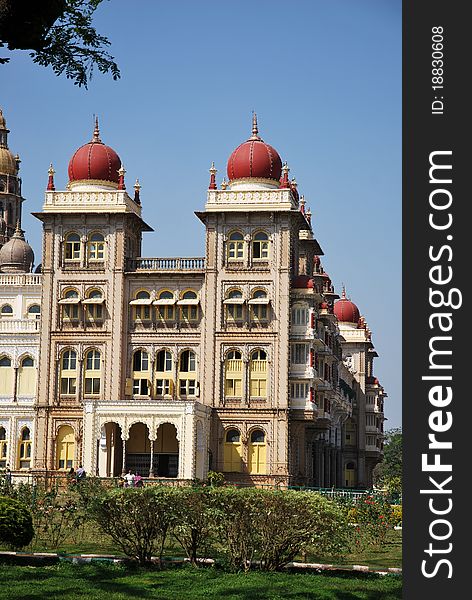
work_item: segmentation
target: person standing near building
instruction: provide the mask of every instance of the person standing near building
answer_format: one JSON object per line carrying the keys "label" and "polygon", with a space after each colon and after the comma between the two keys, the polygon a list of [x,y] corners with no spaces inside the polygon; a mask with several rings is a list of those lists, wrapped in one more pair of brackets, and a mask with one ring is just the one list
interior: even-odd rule
{"label": "person standing near building", "polygon": [[135,476],[130,469],[126,475],[124,476],[125,482],[125,487],[134,487]]}

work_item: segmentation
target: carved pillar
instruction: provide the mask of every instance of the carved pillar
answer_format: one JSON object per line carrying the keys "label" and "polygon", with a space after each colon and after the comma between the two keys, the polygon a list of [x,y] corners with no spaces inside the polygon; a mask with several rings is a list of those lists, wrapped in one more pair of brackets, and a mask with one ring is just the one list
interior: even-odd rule
{"label": "carved pillar", "polygon": [[150,462],[149,477],[154,477],[154,465],[153,461],[154,449],[154,443],[156,438],[152,437],[149,437],[150,443]]}

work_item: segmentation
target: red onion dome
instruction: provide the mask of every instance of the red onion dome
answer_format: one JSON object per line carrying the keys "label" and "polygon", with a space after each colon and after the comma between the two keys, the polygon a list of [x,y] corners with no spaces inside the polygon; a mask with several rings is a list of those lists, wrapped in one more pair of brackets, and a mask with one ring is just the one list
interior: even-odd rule
{"label": "red onion dome", "polygon": [[119,176],[118,172],[121,166],[121,160],[115,151],[101,141],[99,135],[98,121],[97,119],[92,140],[78,149],[71,158],[68,168],[69,181],[93,180],[114,182],[119,184]]}
{"label": "red onion dome", "polygon": [[350,300],[346,298],[345,290],[343,287],[342,298],[335,302],[334,307],[334,313],[337,318],[339,322],[348,322],[353,323],[357,325],[360,319],[360,315],[358,307]]}
{"label": "red onion dome", "polygon": [[254,113],[253,122],[252,136],[246,141],[238,146],[232,153],[228,160],[227,167],[227,174],[230,181],[242,178],[255,178],[270,179],[280,181],[282,169],[282,161],[277,151],[271,146],[263,141],[258,135],[257,118]]}
{"label": "red onion dome", "polygon": [[309,289],[313,289],[314,286],[313,279],[307,275],[298,275],[292,279],[292,288]]}

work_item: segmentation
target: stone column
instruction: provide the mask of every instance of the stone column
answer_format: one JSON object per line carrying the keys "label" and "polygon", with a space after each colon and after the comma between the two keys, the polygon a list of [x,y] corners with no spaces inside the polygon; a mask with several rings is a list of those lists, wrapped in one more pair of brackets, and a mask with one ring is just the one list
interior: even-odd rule
{"label": "stone column", "polygon": [[122,475],[126,475],[126,442],[128,438],[122,435]]}
{"label": "stone column", "polygon": [[149,477],[154,477],[154,466],[153,462],[154,446],[155,438],[151,437],[149,437],[150,443],[150,464]]}

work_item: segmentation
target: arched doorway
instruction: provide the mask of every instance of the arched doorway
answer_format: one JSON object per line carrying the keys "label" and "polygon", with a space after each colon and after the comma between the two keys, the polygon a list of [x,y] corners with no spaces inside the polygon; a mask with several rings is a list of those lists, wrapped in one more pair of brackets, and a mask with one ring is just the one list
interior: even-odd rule
{"label": "arched doorway", "polygon": [[345,468],[345,487],[353,488],[356,484],[356,468],[354,463],[352,462],[347,462]]}
{"label": "arched doorway", "polygon": [[129,436],[126,442],[125,471],[131,470],[133,473],[137,473],[143,477],[149,477],[151,462],[151,444],[149,438],[149,431],[148,426],[141,422],[133,424],[129,430]]}
{"label": "arched doorway", "polygon": [[56,468],[59,470],[68,470],[73,467],[75,467],[75,436],[73,427],[66,425],[59,427],[56,440]]}
{"label": "arched doorway", "polygon": [[99,475],[102,477],[116,477],[122,473],[123,465],[123,450],[122,431],[120,426],[114,422],[109,422],[104,424],[101,431],[101,435],[99,443],[98,453]]}
{"label": "arched doorway", "polygon": [[160,477],[176,478],[178,476],[179,464],[179,442],[177,438],[177,431],[175,425],[168,423],[163,423],[158,427],[156,439],[154,443],[153,454],[153,470],[155,476]]}
{"label": "arched doorway", "polygon": [[252,474],[266,474],[266,440],[264,431],[257,429],[251,432],[248,450],[248,471]]}

